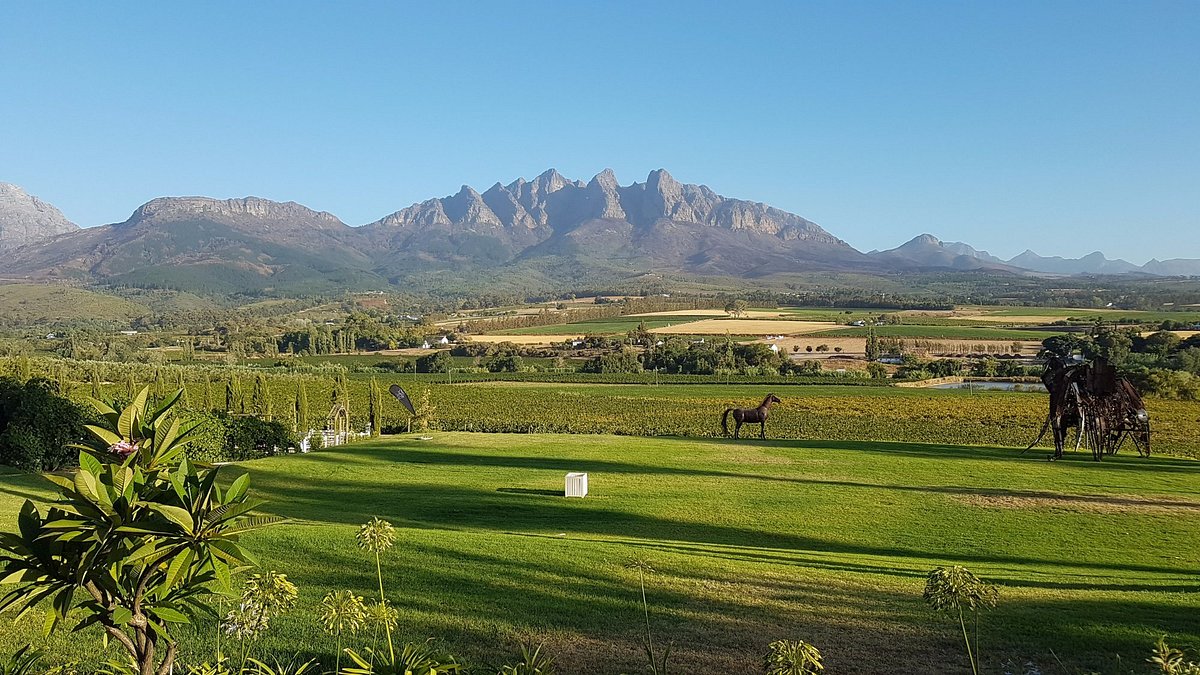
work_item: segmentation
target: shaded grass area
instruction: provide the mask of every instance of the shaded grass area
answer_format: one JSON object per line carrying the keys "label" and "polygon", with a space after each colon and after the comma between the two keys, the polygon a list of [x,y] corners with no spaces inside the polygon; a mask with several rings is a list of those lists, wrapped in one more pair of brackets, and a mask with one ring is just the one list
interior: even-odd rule
{"label": "shaded grass area", "polygon": [[[1181,459],[1117,457],[1096,465],[1080,455],[1053,464],[1011,448],[851,441],[758,441],[600,436],[500,435],[434,432],[431,442],[398,436],[320,453],[255,460],[228,472],[250,471],[255,492],[270,500],[270,510],[296,519],[295,524],[257,533],[248,542],[268,567],[284,571],[301,586],[301,610],[280,621],[266,648],[331,654],[333,646],[309,615],[327,590],[345,588],[372,595],[373,567],[354,545],[355,527],[376,514],[398,525],[401,544],[383,560],[391,597],[401,609],[400,635],[409,640],[435,635],[477,665],[497,662],[523,636],[546,641],[568,673],[640,672],[636,576],[624,564],[642,558],[658,571],[648,579],[651,620],[661,640],[674,639],[678,673],[754,672],[768,641],[789,636],[820,645],[832,673],[871,673],[964,671],[951,623],[927,610],[920,598],[925,573],[935,565],[961,563],[1002,587],[999,608],[983,617],[983,659],[992,673],[1006,660],[1033,661],[1052,673],[1050,648],[1071,668],[1107,669],[1117,653],[1138,664],[1158,634],[1192,645],[1200,639],[1200,553],[1193,544],[1200,535],[1200,463]],[[21,499],[46,495],[35,476],[0,476],[0,528],[11,528]],[[592,494],[581,501],[559,497],[565,471],[588,471]],[[37,618],[16,627],[0,627],[0,645],[8,648],[37,634]],[[54,638],[55,653],[90,659],[96,643]],[[187,657],[202,658],[213,644],[209,626],[189,640]]]}

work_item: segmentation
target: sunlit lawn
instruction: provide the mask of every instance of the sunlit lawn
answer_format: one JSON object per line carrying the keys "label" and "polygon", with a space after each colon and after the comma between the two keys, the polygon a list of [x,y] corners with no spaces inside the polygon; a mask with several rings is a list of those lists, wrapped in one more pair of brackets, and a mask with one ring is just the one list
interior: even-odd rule
{"label": "sunlit lawn", "polygon": [[[1180,643],[1200,645],[1200,461],[1119,455],[1096,464],[1080,453],[1056,464],[1015,449],[862,442],[742,441],[559,435],[497,435],[436,432],[430,441],[399,437],[303,456],[286,456],[248,463],[253,489],[296,523],[255,534],[249,543],[266,566],[286,572],[301,588],[301,608],[278,623],[263,649],[331,655],[334,647],[312,614],[326,591],[346,587],[371,597],[375,569],[353,543],[356,526],[377,514],[399,526],[401,545],[383,560],[389,596],[402,610],[400,634],[406,639],[442,638],[446,647],[477,666],[498,665],[522,638],[546,642],[566,673],[644,672],[638,637],[641,618],[636,574],[624,565],[642,559],[658,570],[646,580],[656,641],[674,641],[672,673],[756,672],[768,642],[782,638],[803,639],[820,646],[833,673],[964,672],[967,666],[956,641],[957,624],[935,614],[920,600],[925,574],[936,565],[960,563],[1001,586],[999,607],[981,617],[981,640],[987,672],[1002,672],[1001,663],[1033,660],[1047,672],[1112,669],[1117,660],[1139,669],[1151,643],[1163,633]],[[11,528],[21,499],[48,495],[34,476],[0,476],[0,527]],[[98,636],[52,638],[54,654],[95,664]],[[10,649],[25,641],[40,642],[38,616],[0,629],[0,647]],[[591,496],[570,501],[560,495],[566,471],[589,471]],[[213,628],[208,625],[185,645],[186,660],[210,658]]]}

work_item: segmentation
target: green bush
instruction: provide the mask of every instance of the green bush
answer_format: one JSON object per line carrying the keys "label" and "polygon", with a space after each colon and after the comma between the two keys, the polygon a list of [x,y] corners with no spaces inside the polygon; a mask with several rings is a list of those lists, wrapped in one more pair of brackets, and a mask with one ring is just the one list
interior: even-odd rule
{"label": "green bush", "polygon": [[53,393],[54,384],[44,379],[34,379],[24,383],[12,378],[0,378],[0,463],[31,471],[50,471],[74,465],[79,453],[66,447],[70,443],[78,442],[84,435],[84,423],[89,419],[81,408],[72,402]]}
{"label": "green bush", "polygon": [[210,413],[188,413],[182,416],[188,421],[199,423],[188,448],[188,459],[205,462],[238,461],[273,455],[295,445],[296,441],[288,426],[279,421],[270,421],[248,416],[237,416],[215,411]]}

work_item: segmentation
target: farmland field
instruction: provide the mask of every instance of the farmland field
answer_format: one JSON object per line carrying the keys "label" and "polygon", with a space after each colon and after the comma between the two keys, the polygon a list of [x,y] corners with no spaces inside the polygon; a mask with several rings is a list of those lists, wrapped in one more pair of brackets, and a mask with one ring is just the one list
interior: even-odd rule
{"label": "farmland field", "polygon": [[[1013,329],[1009,328],[964,326],[930,325],[915,325],[901,324],[874,326],[876,334],[883,337],[1005,341],[1024,340],[1033,340],[1040,341],[1055,334],[1055,331]],[[864,337],[868,329],[864,327],[848,327],[829,331],[825,334],[836,337]]]}
{"label": "farmland field", "polygon": [[651,332],[661,334],[722,335],[726,334],[737,335],[752,335],[791,334],[817,332],[836,328],[837,324],[828,322],[784,320],[780,319],[715,319],[710,318],[685,324],[679,323],[672,326],[652,329]]}
{"label": "farmland field", "polygon": [[587,335],[607,335],[624,334],[637,328],[642,322],[649,328],[656,328],[711,318],[703,315],[659,316],[632,316],[597,319],[568,323],[501,330],[495,331],[495,334],[518,335],[557,335],[564,334]]}
{"label": "farmland field", "polygon": [[[1195,571],[1200,561],[1200,501],[1195,494],[1200,462],[1121,455],[1097,465],[1078,456],[1053,464],[1011,448],[894,442],[758,441],[603,436],[509,435],[435,432],[429,442],[405,435],[316,453],[251,461],[230,470],[251,472],[253,492],[269,500],[268,510],[295,520],[247,538],[265,567],[286,572],[301,588],[300,608],[276,622],[261,647],[288,655],[297,650],[331,657],[333,644],[312,617],[324,592],[345,587],[371,598],[374,581],[372,565],[354,544],[355,527],[376,514],[398,525],[401,544],[383,559],[390,598],[401,610],[399,637],[418,640],[434,635],[474,665],[493,663],[522,639],[544,641],[564,672],[595,675],[641,671],[637,577],[625,564],[642,559],[656,570],[646,581],[655,639],[674,642],[673,672],[704,673],[754,672],[768,641],[786,637],[810,640],[824,652],[830,673],[961,672],[966,669],[952,622],[931,612],[920,599],[924,574],[937,565],[964,564],[1001,588],[999,605],[983,615],[980,631],[985,672],[1002,672],[1002,664],[1032,662],[1051,673],[1057,656],[1066,668],[1109,671],[1119,653],[1125,663],[1138,663],[1159,634],[1186,645],[1200,641],[1200,609]],[[25,497],[45,501],[49,494],[35,476],[0,476],[0,529],[12,529],[16,508]],[[59,633],[48,642],[53,655],[97,664],[100,647],[94,631],[77,636]],[[0,649],[40,639],[37,616],[0,627]],[[207,623],[188,635],[183,659],[190,662],[211,657],[213,627]],[[579,501],[557,497],[566,470],[589,471],[591,495]]]}

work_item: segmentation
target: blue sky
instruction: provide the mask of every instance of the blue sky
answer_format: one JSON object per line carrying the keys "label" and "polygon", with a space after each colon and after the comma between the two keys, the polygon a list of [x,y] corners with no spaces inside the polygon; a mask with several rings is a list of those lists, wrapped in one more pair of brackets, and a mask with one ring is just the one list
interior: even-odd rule
{"label": "blue sky", "polygon": [[141,203],[162,195],[261,196],[330,211],[354,226],[372,221],[415,201],[537,174],[549,167],[583,180],[610,166],[624,185],[661,166],[685,182],[703,182],[724,195],[765,202],[807,217],[862,250],[891,247],[925,231],[1009,257],[1029,247],[1045,255],[1081,255],[1097,249],[1132,260],[1200,256],[1200,2],[788,2],[779,4],[596,2],[509,3],[203,2],[56,3],[7,1],[0,10],[0,180],[20,184],[86,226],[124,220]]}

